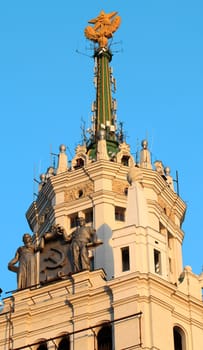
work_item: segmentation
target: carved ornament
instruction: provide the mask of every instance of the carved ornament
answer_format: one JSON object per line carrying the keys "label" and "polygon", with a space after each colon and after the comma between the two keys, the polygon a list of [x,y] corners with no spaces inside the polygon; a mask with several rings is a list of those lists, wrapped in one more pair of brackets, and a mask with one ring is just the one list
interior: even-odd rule
{"label": "carved ornament", "polygon": [[107,14],[103,11],[101,11],[98,17],[97,17],[87,22],[94,25],[92,26],[88,26],[86,27],[84,32],[86,37],[90,40],[98,43],[101,48],[107,47],[108,43],[108,39],[112,37],[114,32],[117,30],[120,25],[121,20],[120,16],[116,16],[118,12],[112,12],[108,14]]}
{"label": "carved ornament", "polygon": [[169,217],[174,223],[175,221],[175,216],[173,208],[170,206],[166,205],[165,201],[159,196],[158,198],[158,202],[161,207],[164,211],[167,217]]}
{"label": "carved ornament", "polygon": [[119,180],[115,179],[114,181],[113,179],[112,188],[113,192],[115,192],[115,193],[124,195],[126,192],[126,190],[129,186],[127,181]]}
{"label": "carved ornament", "polygon": [[75,200],[80,198],[85,197],[93,193],[94,187],[92,182],[88,181],[82,184],[79,184],[73,187],[72,187],[65,192],[65,198],[64,198],[66,202],[69,201]]}

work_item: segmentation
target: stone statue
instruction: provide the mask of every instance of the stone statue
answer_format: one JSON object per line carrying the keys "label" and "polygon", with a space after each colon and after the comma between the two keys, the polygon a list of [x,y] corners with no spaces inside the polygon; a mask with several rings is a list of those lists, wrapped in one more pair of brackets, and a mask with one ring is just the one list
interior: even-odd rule
{"label": "stone statue", "polygon": [[107,152],[107,148],[105,136],[105,130],[100,130],[98,135],[97,150],[97,160],[109,160],[109,157]]}
{"label": "stone statue", "polygon": [[141,144],[142,148],[142,150],[140,152],[140,167],[145,168],[152,169],[151,158],[150,151],[148,149],[148,142],[147,140],[143,140]]}
{"label": "stone statue", "polygon": [[43,234],[43,238],[46,240],[54,240],[58,238],[58,237],[62,237],[64,241],[70,241],[70,235],[69,237],[65,229],[59,224],[52,224],[48,232],[46,232]]}
{"label": "stone statue", "polygon": [[[23,236],[23,240],[24,246],[19,247],[16,252],[15,256],[8,264],[8,269],[14,272],[17,272],[18,288],[19,289],[26,288],[37,284],[38,279],[38,275],[36,258],[35,253],[41,249],[43,248],[43,243],[38,244],[34,244],[31,235],[27,233],[26,232]],[[18,266],[15,265],[18,263]]]}
{"label": "stone statue", "polygon": [[173,179],[171,175],[170,174],[170,169],[168,166],[164,168],[165,173],[166,181],[167,182],[169,187],[173,190],[174,190]]}
{"label": "stone statue", "polygon": [[42,173],[40,176],[40,180],[38,190],[40,192],[42,188],[46,183],[47,182],[46,179],[46,175]]}
{"label": "stone statue", "polygon": [[85,225],[85,219],[80,217],[79,219],[78,217],[78,226],[72,235],[72,239],[71,246],[73,258],[74,272],[78,272],[84,270],[90,270],[90,260],[88,254],[88,244],[96,244],[97,240],[96,235],[96,231],[90,227],[86,226]]}
{"label": "stone statue", "polygon": [[162,161],[157,160],[157,161],[154,162],[155,169],[161,176],[165,176],[164,171],[164,167]]}

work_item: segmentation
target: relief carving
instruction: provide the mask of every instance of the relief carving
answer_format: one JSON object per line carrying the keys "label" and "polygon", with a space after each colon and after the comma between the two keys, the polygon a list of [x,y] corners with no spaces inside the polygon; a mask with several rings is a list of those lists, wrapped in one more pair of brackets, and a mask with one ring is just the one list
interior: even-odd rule
{"label": "relief carving", "polygon": [[86,197],[91,194],[93,193],[94,187],[93,183],[89,181],[86,182],[81,184],[75,185],[77,186],[72,187],[65,192],[64,197],[65,197],[64,200],[67,201],[71,201],[75,200],[79,198]]}
{"label": "relief carving", "polygon": [[158,200],[158,202],[161,207],[164,211],[168,218],[169,217],[174,223],[175,221],[175,216],[174,211],[172,207],[168,205],[167,206],[165,202],[159,195]]}
{"label": "relief carving", "polygon": [[116,194],[120,194],[124,195],[126,193],[126,189],[130,186],[129,185],[127,181],[119,180],[115,179],[114,181],[113,179],[112,187],[112,191],[118,193]]}

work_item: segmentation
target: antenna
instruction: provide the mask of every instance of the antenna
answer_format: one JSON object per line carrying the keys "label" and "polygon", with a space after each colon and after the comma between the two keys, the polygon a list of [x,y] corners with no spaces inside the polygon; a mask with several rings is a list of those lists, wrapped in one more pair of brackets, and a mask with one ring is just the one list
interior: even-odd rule
{"label": "antenna", "polygon": [[137,137],[136,151],[136,165],[138,165],[139,159],[139,140]]}
{"label": "antenna", "polygon": [[3,311],[4,305],[3,299],[2,301],[1,299],[1,295],[3,291],[0,287],[0,312]]}
{"label": "antenna", "polygon": [[151,160],[153,156],[153,154],[152,152],[154,140],[153,133],[152,131],[151,143],[151,147],[149,147],[150,154],[151,156]]}
{"label": "antenna", "polygon": [[66,146],[68,151],[70,154],[71,158],[73,158],[73,155],[69,147],[67,146]]}
{"label": "antenna", "polygon": [[176,169],[176,179],[172,180],[175,182],[176,182],[177,193],[179,197],[179,183],[178,172]]}
{"label": "antenna", "polygon": [[86,146],[87,140],[86,131],[85,124],[85,120],[84,122],[83,118],[81,118],[81,127],[80,127],[82,131],[82,136],[81,134],[82,140],[82,144],[85,144]]}
{"label": "antenna", "polygon": [[36,190],[36,185],[35,187],[36,183],[39,183],[37,179],[36,181],[36,167],[34,163],[33,173],[34,177],[33,175],[33,202],[35,199],[34,198]]}
{"label": "antenna", "polygon": [[38,233],[39,225],[39,217],[38,212],[37,203],[35,200],[33,204],[34,205],[34,209],[36,220],[37,226],[37,230],[36,230]]}
{"label": "antenna", "polygon": [[123,49],[122,44],[123,44],[122,40],[115,42],[113,40],[113,36],[112,39],[110,41],[109,48],[113,47],[111,46],[116,46],[120,45],[122,47],[120,49],[116,50],[110,50],[114,53],[118,53],[123,52]]}
{"label": "antenna", "polygon": [[76,48],[76,53],[77,53],[84,56],[91,58],[93,57],[89,55],[80,51],[77,49]]}
{"label": "antenna", "polygon": [[[60,155],[52,152],[50,153],[51,157],[51,166],[55,169],[56,169],[56,157],[60,157],[58,156]],[[53,155],[55,157],[52,158]]]}
{"label": "antenna", "polygon": [[125,137],[123,130],[123,124],[125,123],[121,122],[120,121],[119,125],[117,137],[118,137],[118,141],[121,143],[123,143],[124,139],[124,135]]}
{"label": "antenna", "polygon": [[52,144],[50,144],[50,164],[52,164]]}

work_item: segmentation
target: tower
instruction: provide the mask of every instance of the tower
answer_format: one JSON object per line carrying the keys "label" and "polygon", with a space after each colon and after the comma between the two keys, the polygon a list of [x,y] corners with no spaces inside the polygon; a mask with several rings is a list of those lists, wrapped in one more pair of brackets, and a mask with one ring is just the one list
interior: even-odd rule
{"label": "tower", "polygon": [[[177,350],[200,349],[203,339],[203,330],[201,289],[203,285],[202,277],[193,274],[191,268],[182,266],[182,243],[184,235],[182,228],[186,207],[185,203],[174,190],[169,173],[160,160],[152,164],[146,141],[141,142],[143,146],[139,161],[135,161],[130,151],[130,147],[124,140],[122,129],[118,130],[116,118],[116,101],[112,96],[112,91],[116,89],[111,66],[112,55],[108,41],[120,25],[120,18],[115,11],[107,15],[102,10],[98,17],[91,20],[85,30],[85,36],[96,44],[94,53],[96,98],[92,106],[92,126],[89,131],[89,138],[84,138],[84,142],[76,147],[75,155],[68,166],[66,146],[60,145],[57,169],[50,167],[41,177],[37,200],[30,205],[26,214],[33,236],[24,236],[24,245],[18,249],[15,258],[10,261],[9,268],[17,271],[19,276],[18,287],[11,297],[4,299],[5,306],[0,315],[0,347],[14,350],[23,349],[117,349],[173,349]],[[20,271],[15,265],[20,262]]]}

